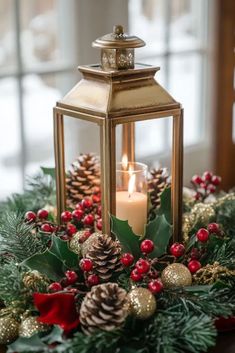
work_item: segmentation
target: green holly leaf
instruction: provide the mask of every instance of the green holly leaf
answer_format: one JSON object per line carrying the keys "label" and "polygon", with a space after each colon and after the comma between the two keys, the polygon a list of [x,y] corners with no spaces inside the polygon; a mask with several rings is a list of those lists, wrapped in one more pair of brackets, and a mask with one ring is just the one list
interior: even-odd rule
{"label": "green holly leaf", "polygon": [[112,232],[117,238],[120,242],[122,247],[123,252],[129,252],[133,255],[135,259],[137,259],[141,256],[140,247],[140,237],[135,234],[132,230],[127,221],[120,220],[114,216],[111,215],[111,230]]}
{"label": "green holly leaf", "polygon": [[46,352],[48,348],[48,346],[47,345],[43,343],[38,334],[37,334],[28,338],[24,337],[20,337],[15,341],[12,344],[8,345],[8,348],[7,353],[11,353],[16,352],[20,353],[29,352]]}
{"label": "green holly leaf", "polygon": [[64,263],[67,267],[71,269],[72,268],[77,267],[78,263],[78,255],[71,251],[68,246],[68,242],[62,240],[55,236],[53,236],[52,239],[52,245],[50,249],[50,252],[53,254]]}
{"label": "green holly leaf", "polygon": [[164,215],[168,223],[172,224],[171,206],[171,187],[167,187],[162,193],[160,197],[161,201],[160,207],[157,211],[157,215]]}
{"label": "green holly leaf", "polygon": [[41,167],[40,167],[43,173],[43,174],[48,176],[48,175],[53,179],[55,179],[55,168]]}
{"label": "green holly leaf", "polygon": [[48,250],[44,252],[39,254],[34,255],[22,262],[22,265],[26,266],[32,270],[36,270],[45,275],[50,279],[54,281],[57,281],[61,279],[64,275],[64,265],[62,261],[56,256]]}
{"label": "green holly leaf", "polygon": [[147,224],[146,229],[145,238],[152,240],[154,243],[155,247],[154,251],[150,254],[150,257],[154,258],[155,257],[159,257],[165,254],[167,250],[167,247],[169,243],[169,241],[172,235],[172,227],[168,222],[166,219],[165,215],[159,215],[161,216],[156,216],[156,218],[152,221],[151,221]]}

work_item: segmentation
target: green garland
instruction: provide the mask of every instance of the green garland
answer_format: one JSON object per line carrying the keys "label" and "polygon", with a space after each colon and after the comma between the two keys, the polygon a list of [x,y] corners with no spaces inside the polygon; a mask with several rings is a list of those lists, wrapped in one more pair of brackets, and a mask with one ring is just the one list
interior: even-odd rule
{"label": "green garland", "polygon": [[[133,317],[128,317],[123,328],[109,332],[99,331],[89,337],[80,331],[74,332],[72,337],[66,339],[61,329],[56,325],[48,335],[40,333],[28,338],[21,337],[8,346],[8,352],[19,352],[86,353],[178,353],[187,351],[195,353],[206,352],[208,348],[214,345],[217,333],[214,322],[217,317],[227,317],[235,315],[235,276],[229,275],[211,285],[194,285],[190,287],[166,289],[158,296],[157,301],[158,308],[154,316],[147,320],[141,321]],[[30,181],[30,187],[21,195],[14,195],[1,205],[0,214],[0,252],[1,256],[0,279],[0,299],[6,307],[10,307],[16,300],[23,299],[24,307],[32,310],[32,291],[24,286],[22,280],[24,273],[30,270],[39,270],[52,281],[61,279],[66,269],[74,268],[79,272],[77,255],[70,251],[65,242],[52,234],[51,238],[52,244],[48,249],[47,244],[50,239],[48,235],[46,243],[41,233],[30,225],[24,222],[22,213],[29,210],[35,210],[48,204],[53,205],[55,201],[55,185],[52,172],[44,169],[43,173]],[[212,264],[216,261],[231,270],[235,269],[235,198],[221,202],[215,203],[215,221],[220,224],[223,229],[223,237],[213,236],[208,245],[208,250],[203,259],[203,265]],[[146,237],[153,240],[156,249],[153,257],[159,258],[159,267],[160,271],[168,246],[171,234],[170,215],[169,209],[170,201],[170,193],[168,188],[162,195],[162,205],[155,219],[149,223],[146,229]],[[113,232],[121,243],[124,251],[131,251],[137,260],[140,255],[139,250],[139,239],[133,233],[127,223],[112,217],[112,226]],[[125,290],[130,290],[129,272],[125,270],[116,280]],[[199,226],[195,225],[193,231],[185,248],[200,247],[196,241],[195,233]],[[186,204],[187,213],[193,206],[193,202],[191,208]],[[57,346],[48,346],[57,341]]]}

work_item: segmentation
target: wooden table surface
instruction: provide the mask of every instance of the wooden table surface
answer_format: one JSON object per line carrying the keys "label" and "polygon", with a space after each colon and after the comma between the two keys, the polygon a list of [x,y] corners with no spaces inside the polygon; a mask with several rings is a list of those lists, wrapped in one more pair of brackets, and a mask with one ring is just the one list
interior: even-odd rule
{"label": "wooden table surface", "polygon": [[[235,331],[231,331],[233,332],[220,333],[217,339],[217,346],[207,352],[210,353],[235,353]],[[5,353],[6,351],[4,347],[2,346],[0,346],[0,353]]]}

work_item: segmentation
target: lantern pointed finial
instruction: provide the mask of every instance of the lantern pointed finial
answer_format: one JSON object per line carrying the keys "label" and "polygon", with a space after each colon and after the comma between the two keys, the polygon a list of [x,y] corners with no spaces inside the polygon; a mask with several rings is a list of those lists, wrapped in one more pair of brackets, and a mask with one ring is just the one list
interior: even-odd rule
{"label": "lantern pointed finial", "polygon": [[92,44],[93,47],[101,48],[101,65],[103,70],[118,70],[133,69],[135,64],[134,61],[134,49],[140,47],[145,46],[145,42],[141,39],[137,37],[126,34],[122,25],[115,25],[113,28],[113,32],[105,35],[95,40]]}

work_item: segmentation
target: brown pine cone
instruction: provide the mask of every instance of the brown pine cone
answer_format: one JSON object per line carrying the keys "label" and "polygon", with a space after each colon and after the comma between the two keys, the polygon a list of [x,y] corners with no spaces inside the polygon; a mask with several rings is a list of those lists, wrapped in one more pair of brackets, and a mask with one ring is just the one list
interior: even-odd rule
{"label": "brown pine cone", "polygon": [[154,169],[150,171],[151,176],[148,181],[148,191],[150,196],[151,206],[149,212],[149,219],[154,218],[156,209],[158,209],[160,206],[161,201],[160,197],[165,188],[170,186],[169,180],[169,176],[166,170],[166,169],[161,168],[159,169]]}
{"label": "brown pine cone", "polygon": [[83,248],[82,250],[83,256],[92,260],[93,264],[93,272],[98,275],[101,280],[107,281],[111,278],[113,274],[122,270],[122,265],[120,261],[121,253],[121,247],[119,242],[113,240],[110,236],[103,234],[94,233],[84,244],[89,243],[87,247],[85,253]]}
{"label": "brown pine cone", "polygon": [[98,157],[94,154],[90,153],[91,154],[81,154],[73,164],[72,163],[71,169],[68,173],[66,179],[67,203],[68,207],[74,207],[76,203],[82,201],[86,196],[90,196],[99,188],[100,184],[100,166]]}
{"label": "brown pine cone", "polygon": [[97,330],[111,331],[121,326],[124,322],[128,313],[128,303],[127,294],[125,290],[121,288],[115,283],[106,283],[92,287],[91,291],[87,293],[82,303],[80,311],[80,319],[82,326],[83,331],[87,334],[91,334]]}

